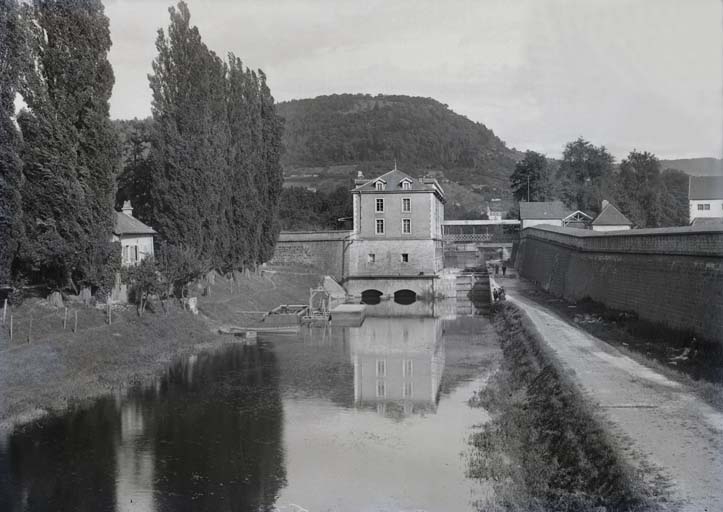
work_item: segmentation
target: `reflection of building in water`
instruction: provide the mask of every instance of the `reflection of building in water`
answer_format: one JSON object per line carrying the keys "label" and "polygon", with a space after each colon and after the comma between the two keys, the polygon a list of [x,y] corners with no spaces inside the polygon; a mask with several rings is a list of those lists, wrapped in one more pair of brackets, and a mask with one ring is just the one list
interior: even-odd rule
{"label": "reflection of building in water", "polygon": [[372,318],[366,319],[361,327],[348,329],[352,360],[354,367],[354,396],[357,407],[375,406],[380,413],[387,415],[408,415],[414,412],[436,411],[438,392],[444,368],[444,345],[442,335],[442,321],[438,318],[429,317],[411,318]]}
{"label": "reflection of building in water", "polygon": [[145,423],[141,405],[134,402],[126,402],[121,407],[121,428],[119,445],[117,449],[116,508],[117,512],[130,511],[136,511],[149,512],[155,510],[153,498],[154,463],[154,455],[150,447],[144,445]]}

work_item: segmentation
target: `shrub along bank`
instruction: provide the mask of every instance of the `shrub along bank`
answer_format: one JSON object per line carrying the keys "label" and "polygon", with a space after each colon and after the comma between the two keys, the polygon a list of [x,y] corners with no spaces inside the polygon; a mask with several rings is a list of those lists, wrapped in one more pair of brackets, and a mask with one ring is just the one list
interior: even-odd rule
{"label": "shrub along bank", "polygon": [[501,367],[488,386],[472,398],[473,404],[487,409],[494,418],[472,435],[473,455],[470,462],[469,476],[491,480],[495,489],[495,503],[480,505],[485,509],[532,511],[537,510],[577,511],[584,510],[649,510],[662,499],[660,489],[651,489],[623,458],[615,444],[601,426],[601,421],[575,385],[547,350],[538,332],[521,311],[511,304],[495,306],[494,322],[502,347],[504,356]]}

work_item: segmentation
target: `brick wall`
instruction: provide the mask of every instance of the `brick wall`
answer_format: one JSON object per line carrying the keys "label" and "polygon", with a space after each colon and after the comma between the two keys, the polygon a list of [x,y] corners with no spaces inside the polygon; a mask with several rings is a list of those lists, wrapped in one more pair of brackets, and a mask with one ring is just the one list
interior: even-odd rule
{"label": "brick wall", "polygon": [[636,312],[640,318],[678,329],[690,330],[708,339],[723,342],[723,228],[670,228],[637,230],[615,233],[595,232],[544,226],[522,230],[516,265],[522,276],[534,281],[554,295],[574,301],[588,297],[609,307]]}
{"label": "brick wall", "polygon": [[276,265],[289,265],[300,264],[313,266],[340,281],[342,274],[342,261],[343,247],[350,242],[344,241],[351,235],[351,231],[315,231],[313,232],[282,232],[279,236],[272,260],[268,263]]}

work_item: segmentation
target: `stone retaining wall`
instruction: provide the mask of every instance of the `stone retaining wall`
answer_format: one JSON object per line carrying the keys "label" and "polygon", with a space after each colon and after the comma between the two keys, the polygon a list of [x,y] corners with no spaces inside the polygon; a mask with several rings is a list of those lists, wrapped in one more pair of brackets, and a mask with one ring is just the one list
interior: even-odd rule
{"label": "stone retaining wall", "polygon": [[522,231],[516,266],[522,276],[536,282],[548,292],[571,301],[590,298],[612,308],[637,312],[640,318],[676,329],[689,330],[707,339],[723,342],[723,228],[670,228],[635,230],[620,232],[598,232],[549,226],[536,226]]}

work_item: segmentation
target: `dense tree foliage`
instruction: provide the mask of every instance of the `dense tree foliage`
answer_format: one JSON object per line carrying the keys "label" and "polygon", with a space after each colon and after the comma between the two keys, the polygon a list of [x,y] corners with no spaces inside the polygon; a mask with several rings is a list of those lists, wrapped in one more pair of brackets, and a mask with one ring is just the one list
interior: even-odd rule
{"label": "dense tree foliage", "polygon": [[[308,190],[300,187],[289,187],[283,189],[280,205],[279,218],[282,229],[294,231],[309,230],[329,230],[347,228],[351,228],[352,204],[351,185],[347,187],[340,187],[329,193]],[[347,218],[350,220],[342,221],[338,220]]]}
{"label": "dense tree foliage", "polygon": [[552,197],[552,187],[547,159],[544,155],[533,151],[527,151],[523,159],[516,164],[515,169],[510,178],[511,186],[514,198],[518,201],[549,201]]}
{"label": "dense tree foliage", "polygon": [[283,140],[285,148],[283,162],[285,167],[323,166],[348,163],[365,164],[365,168],[389,170],[395,158],[400,167],[415,175],[430,169],[443,169],[447,177],[464,184],[479,183],[506,183],[520,154],[510,149],[488,128],[453,112],[446,106],[430,98],[381,95],[342,94],[280,103],[278,107],[279,113],[286,121]]}
{"label": "dense tree foliage", "polygon": [[109,101],[114,81],[113,73],[107,57],[111,44],[108,22],[100,0],[37,0],[23,10],[32,23],[27,23],[31,65],[26,70],[20,91],[29,108],[17,116],[24,142],[21,157],[23,161],[22,203],[24,235],[14,264],[19,272],[32,275],[55,287],[72,285],[105,287],[118,262],[111,247],[115,177],[119,162],[116,136],[109,119]]}
{"label": "dense tree foliage", "polygon": [[20,135],[14,121],[14,101],[20,85],[23,69],[27,63],[26,31],[20,8],[16,0],[0,0],[0,285],[9,282],[11,277],[11,267],[20,237],[21,201],[20,189],[22,170]]}
{"label": "dense tree foliage", "polygon": [[[252,267],[271,258],[279,227],[277,217],[282,178],[280,162],[282,126],[263,72],[250,71],[232,54],[226,63],[204,44],[197,27],[190,25],[190,11],[182,1],[177,8],[169,8],[171,20],[167,32],[159,30],[156,46],[158,51],[149,80],[153,95],[152,107],[153,121],[150,125],[150,222],[169,243],[191,248],[213,268],[228,271]],[[127,174],[130,182],[123,192],[135,202],[135,192],[144,190],[142,179],[147,176],[145,163]]]}
{"label": "dense tree foliage", "polygon": [[151,118],[140,120],[115,120],[113,123],[120,140],[122,159],[121,171],[117,179],[117,189],[115,207],[118,211],[126,200],[132,200],[133,216],[148,224],[152,221],[151,179],[152,167],[152,161],[150,157],[151,133]]}
{"label": "dense tree foliage", "polygon": [[596,213],[600,211],[602,200],[610,198],[614,159],[604,146],[595,146],[581,137],[565,146],[561,163],[556,174],[556,183],[557,195],[569,208]]}

